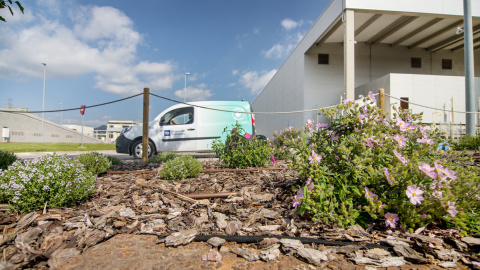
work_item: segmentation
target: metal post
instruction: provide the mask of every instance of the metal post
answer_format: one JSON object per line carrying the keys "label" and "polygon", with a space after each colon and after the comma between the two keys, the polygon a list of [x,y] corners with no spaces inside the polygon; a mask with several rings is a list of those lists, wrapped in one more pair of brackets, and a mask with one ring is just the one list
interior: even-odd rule
{"label": "metal post", "polygon": [[353,101],[355,100],[355,43],[354,36],[355,32],[354,17],[354,11],[346,9],[342,17],[344,24],[344,85],[346,93],[345,99]]}
{"label": "metal post", "polygon": [[43,86],[43,90],[42,107],[42,142],[45,142],[44,124],[44,113],[45,95],[45,87],[46,69],[46,63],[42,63],[43,66],[44,64],[44,71]]}
{"label": "metal post", "polygon": [[471,0],[464,0],[464,52],[465,70],[466,112],[466,134],[475,135],[476,123],[475,115],[472,113],[476,111],[475,108],[474,74],[473,41],[472,21],[471,8]]}
{"label": "metal post", "polygon": [[[145,165],[148,161],[148,149],[149,141],[148,137],[149,117],[149,88],[144,88],[143,101],[143,124],[142,145],[142,161]],[[152,152],[155,149],[151,149]]]}
{"label": "metal post", "polygon": [[453,104],[453,96],[451,99],[451,118],[450,133],[450,138],[453,139],[453,135],[454,121]]}

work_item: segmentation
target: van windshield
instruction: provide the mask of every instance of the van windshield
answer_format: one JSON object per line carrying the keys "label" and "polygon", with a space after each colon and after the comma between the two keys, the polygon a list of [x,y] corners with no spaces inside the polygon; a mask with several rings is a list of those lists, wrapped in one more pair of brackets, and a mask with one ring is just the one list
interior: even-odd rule
{"label": "van windshield", "polygon": [[160,126],[173,125],[179,125],[192,124],[194,119],[194,113],[193,115],[194,110],[193,107],[187,107],[183,108],[180,108],[172,110],[168,112],[163,116],[161,118],[159,124]]}

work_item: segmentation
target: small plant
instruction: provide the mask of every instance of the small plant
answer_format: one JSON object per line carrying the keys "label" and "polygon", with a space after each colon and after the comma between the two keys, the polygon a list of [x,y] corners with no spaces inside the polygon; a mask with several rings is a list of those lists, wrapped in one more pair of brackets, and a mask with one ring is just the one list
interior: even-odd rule
{"label": "small plant", "polygon": [[224,144],[221,140],[215,140],[212,145],[212,148],[219,157],[220,161],[224,167],[231,168],[265,167],[269,162],[274,161],[273,150],[269,143],[263,140],[260,140],[248,133],[244,133],[244,131],[238,123],[230,130],[226,127],[223,133],[227,133],[227,138]]}
{"label": "small plant", "polygon": [[90,152],[85,154],[79,155],[76,159],[82,164],[83,164],[86,170],[92,172],[93,174],[98,175],[107,171],[107,170],[112,164],[109,159],[109,158],[102,154],[95,152]]}
{"label": "small plant", "polygon": [[115,157],[111,156],[107,156],[109,162],[113,165],[120,165],[122,164],[121,160]]}
{"label": "small plant", "polygon": [[8,153],[10,152],[0,150],[0,170],[5,170],[16,161],[19,159],[12,153]]}
{"label": "small plant", "polygon": [[198,177],[202,169],[202,163],[189,155],[183,155],[167,161],[162,168],[160,172],[161,178],[169,180],[174,180]]}
{"label": "small plant", "polygon": [[161,152],[160,154],[152,156],[148,161],[150,163],[164,163],[170,160],[172,160],[180,156],[181,155],[171,152]]}
{"label": "small plant", "polygon": [[48,155],[22,163],[17,161],[5,171],[0,171],[0,202],[9,204],[14,211],[24,212],[42,208],[46,205],[50,207],[68,207],[90,196],[95,190],[95,178],[92,173],[85,170],[83,165],[74,160],[66,157],[67,156]]}
{"label": "small plant", "polygon": [[293,155],[292,148],[296,147],[300,138],[302,134],[302,130],[291,127],[279,131],[275,131],[273,135],[273,141],[272,141],[274,148],[274,157],[277,159],[281,159],[285,160],[290,159]]}
{"label": "small plant", "polygon": [[450,140],[450,145],[452,146],[453,150],[479,150],[480,144],[480,133],[477,131],[476,135],[474,136],[468,134],[459,138],[458,140]]}

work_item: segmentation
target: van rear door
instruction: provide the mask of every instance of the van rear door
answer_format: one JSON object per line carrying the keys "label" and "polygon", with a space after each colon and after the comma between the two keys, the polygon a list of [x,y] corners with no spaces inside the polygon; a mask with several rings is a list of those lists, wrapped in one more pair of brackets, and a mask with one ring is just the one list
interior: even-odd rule
{"label": "van rear door", "polygon": [[160,120],[160,141],[158,142],[160,151],[182,151],[195,150],[197,146],[197,123],[194,112],[194,107],[182,107],[180,108],[173,109],[162,116]]}

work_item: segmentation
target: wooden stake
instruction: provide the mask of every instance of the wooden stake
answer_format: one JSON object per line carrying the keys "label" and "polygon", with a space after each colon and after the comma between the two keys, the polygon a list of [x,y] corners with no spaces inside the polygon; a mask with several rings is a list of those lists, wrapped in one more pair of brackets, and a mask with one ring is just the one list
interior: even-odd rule
{"label": "wooden stake", "polygon": [[379,91],[379,101],[380,105],[379,103],[381,109],[384,114],[385,112],[385,92],[384,88],[380,88]]}

